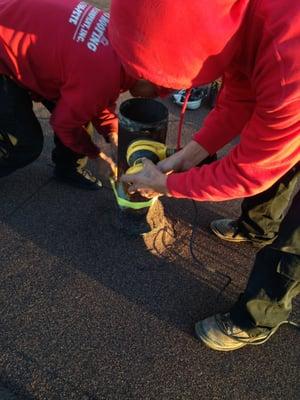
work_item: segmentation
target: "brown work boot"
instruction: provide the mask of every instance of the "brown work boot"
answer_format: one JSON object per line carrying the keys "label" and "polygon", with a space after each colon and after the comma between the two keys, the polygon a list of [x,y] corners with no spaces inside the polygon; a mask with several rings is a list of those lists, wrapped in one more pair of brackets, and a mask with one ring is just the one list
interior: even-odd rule
{"label": "brown work boot", "polygon": [[221,239],[224,240],[237,243],[240,242],[251,242],[252,240],[244,234],[241,231],[236,220],[228,219],[220,219],[218,220],[212,221],[210,225],[212,232]]}

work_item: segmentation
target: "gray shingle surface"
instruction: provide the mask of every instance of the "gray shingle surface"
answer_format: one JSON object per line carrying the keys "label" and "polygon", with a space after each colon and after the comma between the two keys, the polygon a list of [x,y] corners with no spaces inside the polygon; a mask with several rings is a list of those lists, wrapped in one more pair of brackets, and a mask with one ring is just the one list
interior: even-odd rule
{"label": "gray shingle surface", "polygon": [[[167,250],[151,236],[146,240],[128,238],[115,228],[116,209],[112,192],[106,188],[94,194],[63,186],[52,179],[52,169],[49,165],[52,137],[47,121],[43,120],[46,143],[42,156],[34,164],[0,181],[0,253],[0,381],[5,389],[0,389],[0,399],[10,400],[10,391],[15,392],[18,399],[74,400],[113,399],[259,399],[297,399],[299,392],[299,333],[284,326],[265,346],[248,348],[232,353],[224,354],[211,351],[197,341],[193,333],[193,325],[200,318],[229,307],[245,284],[256,251],[251,246],[222,243],[209,232],[208,225],[212,219],[220,217],[236,217],[239,212],[239,202],[198,204],[198,216],[194,245],[199,264],[192,260],[189,249],[191,226],[195,221],[194,208],[190,201],[163,200],[165,211],[175,229],[176,237]],[[217,293],[225,280],[204,270],[205,265],[231,275],[233,283],[218,302]],[[185,141],[199,124],[204,114],[202,110],[188,113]],[[170,123],[169,142],[174,143],[176,133],[175,122]],[[178,118],[177,108],[169,103],[172,121]],[[38,114],[47,117],[43,110],[37,109]]]}

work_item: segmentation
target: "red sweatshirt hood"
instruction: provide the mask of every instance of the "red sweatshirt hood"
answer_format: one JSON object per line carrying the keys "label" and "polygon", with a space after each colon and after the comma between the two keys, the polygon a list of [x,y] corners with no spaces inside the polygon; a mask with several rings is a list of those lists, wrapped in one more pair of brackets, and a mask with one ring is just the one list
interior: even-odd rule
{"label": "red sweatshirt hood", "polygon": [[186,1],[178,0],[112,0],[110,25],[109,32],[111,43],[120,57],[127,72],[136,77],[146,79],[158,85],[175,89],[186,88],[210,82],[220,76],[229,64],[237,47],[236,34],[244,17],[249,0],[190,0]]}

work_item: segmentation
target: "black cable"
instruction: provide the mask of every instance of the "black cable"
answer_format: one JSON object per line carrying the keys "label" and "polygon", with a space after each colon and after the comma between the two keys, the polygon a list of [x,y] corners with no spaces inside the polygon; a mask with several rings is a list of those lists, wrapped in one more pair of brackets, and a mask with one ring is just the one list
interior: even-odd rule
{"label": "black cable", "polygon": [[[198,221],[198,208],[196,203],[193,199],[192,201],[194,208],[194,215],[191,235],[189,241],[189,250],[195,265],[199,268],[209,272],[209,273],[217,275],[224,281],[225,279],[225,283],[222,287],[217,296],[217,301],[219,301],[221,295],[222,295],[232,282],[232,278],[227,274],[221,272],[215,269],[205,265],[199,260],[195,253],[194,248],[194,242]],[[175,246],[165,243],[166,235],[170,235],[174,232],[174,238],[176,241],[176,233],[174,228],[171,234],[169,227],[164,227],[159,229],[155,236],[153,240],[153,248],[158,255],[165,258],[162,253],[158,249],[156,243],[160,234],[162,235],[161,239],[163,242],[165,250],[169,250]],[[179,255],[175,250],[175,254]],[[170,217],[172,218],[172,214]]]}
{"label": "black cable", "polygon": [[[224,280],[225,278],[225,283],[221,289],[217,296],[218,301],[221,295],[222,295],[232,282],[232,278],[227,274],[225,274],[200,262],[194,251],[193,244],[194,246],[194,240],[198,222],[198,208],[195,200],[191,200],[194,207],[194,216],[193,220],[192,229],[189,245],[190,253],[192,257],[195,264],[199,267],[213,274],[218,275]],[[162,232],[162,240],[165,241],[165,234],[171,234],[166,227],[163,228],[159,229],[155,236],[153,240],[153,247],[157,254],[160,254],[158,250],[156,244],[157,239],[158,241],[158,237]],[[112,191],[112,187],[102,183],[102,188],[107,190]],[[167,249],[171,246],[164,244],[165,248]],[[175,238],[176,240],[176,235],[174,232]],[[26,202],[29,200],[27,198]],[[48,184],[49,182],[45,183]]]}

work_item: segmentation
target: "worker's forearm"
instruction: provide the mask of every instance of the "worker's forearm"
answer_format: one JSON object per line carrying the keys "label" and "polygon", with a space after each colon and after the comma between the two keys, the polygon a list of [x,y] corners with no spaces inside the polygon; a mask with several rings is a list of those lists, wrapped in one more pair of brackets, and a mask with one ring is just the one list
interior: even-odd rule
{"label": "worker's forearm", "polygon": [[171,171],[177,172],[181,172],[186,171],[202,162],[206,158],[210,155],[201,145],[199,145],[196,141],[192,140],[182,149],[173,155],[162,161],[158,165],[158,167],[162,172],[167,173]]}
{"label": "worker's forearm", "polygon": [[181,158],[182,160],[181,171],[186,171],[202,162],[203,160],[209,156],[209,154],[200,144],[193,140],[192,140],[181,150],[182,152]]}

